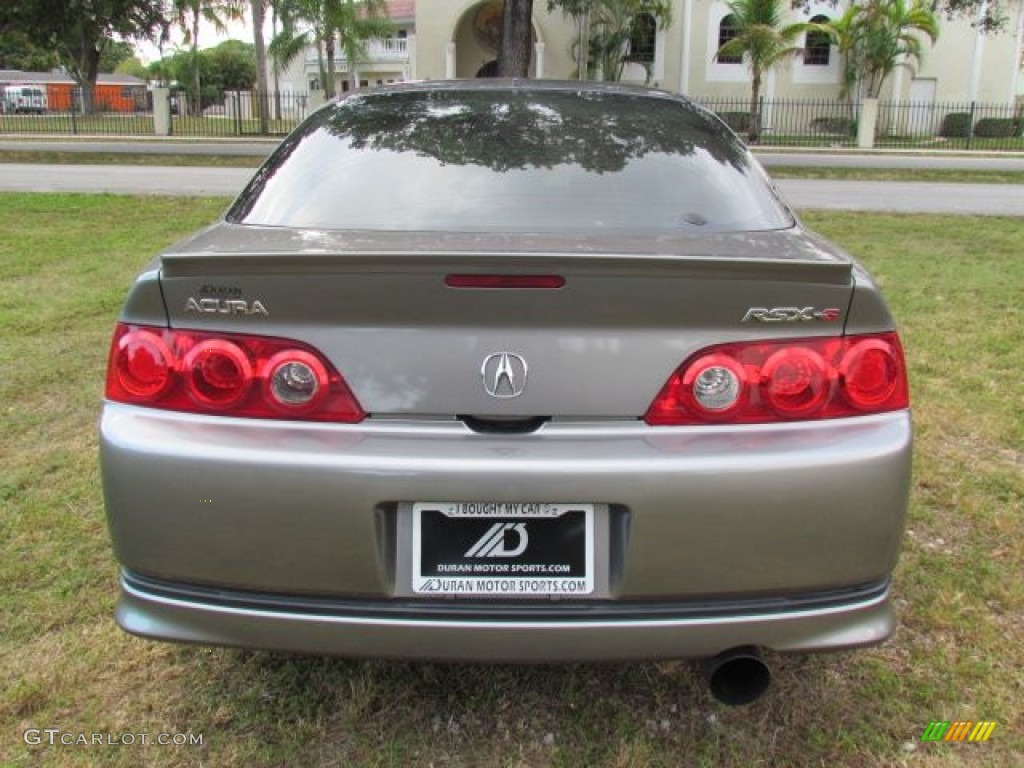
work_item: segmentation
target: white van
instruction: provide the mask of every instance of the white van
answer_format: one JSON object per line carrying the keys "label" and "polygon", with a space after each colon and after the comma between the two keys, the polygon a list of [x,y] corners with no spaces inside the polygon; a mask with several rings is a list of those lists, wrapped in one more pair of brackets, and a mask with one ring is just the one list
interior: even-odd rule
{"label": "white van", "polygon": [[38,86],[24,86],[8,85],[3,90],[2,101],[3,111],[7,113],[33,113],[42,114],[46,112],[48,105],[46,89]]}

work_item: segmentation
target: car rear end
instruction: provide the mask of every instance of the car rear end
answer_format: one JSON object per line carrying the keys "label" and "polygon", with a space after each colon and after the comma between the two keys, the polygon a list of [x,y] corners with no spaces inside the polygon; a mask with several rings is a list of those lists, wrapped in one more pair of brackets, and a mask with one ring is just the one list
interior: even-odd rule
{"label": "car rear end", "polygon": [[723,126],[680,99],[625,89],[512,84],[433,86],[394,88],[326,108],[285,142],[221,222],[170,250],[137,280],[114,334],[101,432],[103,478],[111,535],[123,572],[117,619],[127,631],[162,639],[347,655],[458,660],[552,661],[706,656],[745,645],[800,652],[879,643],[891,633],[890,576],[897,559],[909,486],[911,432],[903,357],[891,318],[868,275],[849,257],[797,225],[745,151]]}

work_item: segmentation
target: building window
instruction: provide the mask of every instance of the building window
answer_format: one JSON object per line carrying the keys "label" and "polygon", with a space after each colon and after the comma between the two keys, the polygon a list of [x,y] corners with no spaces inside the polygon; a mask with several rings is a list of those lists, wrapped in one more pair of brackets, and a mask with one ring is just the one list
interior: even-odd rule
{"label": "building window", "polygon": [[657,23],[653,15],[647,12],[638,14],[634,19],[630,36],[628,61],[644,64],[654,64],[655,58],[657,27]]}
{"label": "building window", "polygon": [[[738,31],[735,17],[731,13],[722,19],[719,25],[718,44],[719,49],[728,42],[738,36]],[[723,64],[737,64],[742,63],[742,56],[727,56],[718,54],[717,57],[717,62]]]}
{"label": "building window", "polygon": [[[831,40],[827,32],[812,30],[807,33],[803,57],[804,65],[825,66],[830,65]],[[809,21],[815,24],[824,24],[829,21],[828,17],[818,14]]]}
{"label": "building window", "polygon": [[309,91],[319,91],[321,88],[319,78],[314,77],[310,79],[309,84]]}

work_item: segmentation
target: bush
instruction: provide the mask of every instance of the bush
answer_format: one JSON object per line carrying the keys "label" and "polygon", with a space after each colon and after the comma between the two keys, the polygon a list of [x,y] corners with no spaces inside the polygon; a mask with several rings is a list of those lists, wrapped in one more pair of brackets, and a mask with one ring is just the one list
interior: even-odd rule
{"label": "bush", "polygon": [[732,111],[728,112],[720,112],[715,114],[732,130],[737,133],[743,133],[748,131],[750,124],[750,117],[749,112],[741,112]]}
{"label": "bush", "polygon": [[944,117],[940,131],[940,136],[948,138],[965,138],[970,135],[971,123],[971,113],[963,112],[949,113]]}
{"label": "bush", "polygon": [[825,116],[812,119],[810,123],[811,130],[818,133],[833,134],[848,136],[856,135],[856,125],[855,121],[845,117]]}
{"label": "bush", "polygon": [[981,138],[1010,138],[1020,135],[1021,124],[1016,120],[1012,118],[983,118],[976,123],[974,130],[974,135]]}

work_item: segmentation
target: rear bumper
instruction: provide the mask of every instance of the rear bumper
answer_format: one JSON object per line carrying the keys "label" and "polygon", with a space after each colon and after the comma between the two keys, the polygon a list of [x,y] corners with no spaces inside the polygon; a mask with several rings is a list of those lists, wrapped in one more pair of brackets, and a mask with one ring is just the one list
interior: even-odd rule
{"label": "rear bumper", "polygon": [[880,643],[893,634],[895,623],[888,583],[814,597],[701,606],[670,605],[590,606],[557,611],[546,617],[543,608],[493,609],[477,616],[438,606],[389,606],[383,611],[349,602],[316,606],[312,600],[260,597],[174,587],[124,573],[116,617],[119,626],[132,634],[169,641],[345,656],[449,661],[536,662],[619,661],[664,658],[708,657],[734,647],[751,645],[783,652],[836,650]]}
{"label": "rear bumper", "polygon": [[[788,652],[833,649],[881,642],[894,628],[886,588],[864,593],[864,585],[886,585],[898,558],[910,480],[911,432],[909,412],[804,424],[657,429],[639,423],[551,424],[529,435],[479,435],[457,422],[368,422],[357,425],[312,425],[195,416],[107,403],[101,423],[101,454],[108,521],[116,555],[128,574],[116,617],[132,633],[168,640],[359,656],[536,661],[707,656],[736,645],[757,645]],[[445,614],[420,611],[429,602],[411,594],[408,507],[418,501],[590,502],[602,509],[595,547],[597,587],[590,599],[572,600],[530,614],[510,607],[513,601],[479,602]],[[253,602],[244,595],[294,596]],[[627,607],[642,604],[661,608],[630,613]]]}

